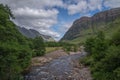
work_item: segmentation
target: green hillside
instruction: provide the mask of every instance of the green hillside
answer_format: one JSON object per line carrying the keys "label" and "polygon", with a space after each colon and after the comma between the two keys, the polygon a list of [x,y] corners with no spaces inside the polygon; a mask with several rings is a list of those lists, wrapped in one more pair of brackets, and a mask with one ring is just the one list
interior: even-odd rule
{"label": "green hillside", "polygon": [[115,21],[107,23],[108,24],[102,24],[102,23],[97,26],[94,26],[94,30],[93,32],[92,28],[87,29],[83,30],[82,30],[81,34],[77,34],[80,35],[82,34],[82,36],[80,36],[72,40],[68,40],[69,43],[73,43],[76,44],[80,43],[84,43],[86,39],[90,37],[95,36],[97,32],[102,31],[105,33],[106,37],[107,38],[111,38],[111,37],[113,34],[114,33],[119,29],[120,29],[120,19],[119,18],[115,20]]}

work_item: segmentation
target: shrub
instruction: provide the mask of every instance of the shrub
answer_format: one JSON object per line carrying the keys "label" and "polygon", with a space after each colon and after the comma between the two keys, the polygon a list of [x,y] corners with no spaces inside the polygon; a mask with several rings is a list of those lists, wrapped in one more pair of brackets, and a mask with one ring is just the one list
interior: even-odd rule
{"label": "shrub", "polygon": [[35,54],[34,52],[34,57],[36,53],[36,56],[41,56],[45,54],[45,45],[43,39],[40,37],[36,37],[33,41],[33,46],[35,47],[33,47]]}
{"label": "shrub", "polygon": [[[109,41],[105,39],[103,34],[101,33],[100,33],[94,38],[87,39],[86,42],[85,46],[86,48],[85,50],[89,53],[90,51],[90,55],[83,59],[84,64],[90,65],[91,69],[92,77],[93,75],[93,80],[119,80],[120,78],[120,43],[119,45],[120,39],[120,35],[119,37],[120,33],[119,31],[115,33],[111,40]],[[111,42],[110,44],[108,43]]]}
{"label": "shrub", "polygon": [[113,45],[113,43],[118,46],[119,44],[120,46],[120,29],[115,33],[114,34],[112,38],[111,42]]}

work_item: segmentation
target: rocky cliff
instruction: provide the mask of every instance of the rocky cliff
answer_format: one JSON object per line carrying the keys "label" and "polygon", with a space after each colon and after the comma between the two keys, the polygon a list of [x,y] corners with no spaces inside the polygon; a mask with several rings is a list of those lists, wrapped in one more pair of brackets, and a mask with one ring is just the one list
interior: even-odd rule
{"label": "rocky cliff", "polygon": [[112,9],[100,12],[96,14],[91,17],[81,17],[81,18],[76,20],[76,21],[73,22],[73,24],[63,37],[61,40],[61,41],[64,40],[72,40],[79,37],[87,35],[92,35],[90,34],[96,33],[99,28],[106,27],[104,26],[108,24],[106,23],[112,22],[119,18],[120,18],[120,8],[116,8]]}

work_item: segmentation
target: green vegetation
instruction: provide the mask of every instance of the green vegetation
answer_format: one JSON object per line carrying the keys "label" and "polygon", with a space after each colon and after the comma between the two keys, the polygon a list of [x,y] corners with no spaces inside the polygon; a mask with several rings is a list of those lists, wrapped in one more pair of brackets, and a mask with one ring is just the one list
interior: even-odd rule
{"label": "green vegetation", "polygon": [[33,44],[34,54],[35,52],[34,56],[41,56],[45,54],[45,46],[42,38],[41,37],[37,37],[33,40]]}
{"label": "green vegetation", "polygon": [[112,36],[114,32],[115,34],[116,30],[120,29],[120,18],[118,17],[117,19],[111,22],[109,22],[105,24],[100,23],[100,24],[96,26],[97,25],[92,26],[95,27],[94,30],[94,31],[90,28],[82,30],[80,34],[78,34],[78,37],[71,40],[66,41],[64,42],[68,42],[72,44],[80,44],[78,43],[83,44],[84,44],[86,40],[87,39],[91,37],[92,37],[96,36],[96,32],[103,31],[106,36],[107,39],[110,39]]}
{"label": "green vegetation", "polygon": [[41,37],[38,37],[34,39],[29,39],[25,37],[17,30],[16,26],[10,19],[10,17],[14,18],[14,16],[12,15],[10,10],[8,6],[3,6],[1,3],[0,6],[0,80],[23,80],[22,74],[23,76],[24,74],[26,69],[30,64],[32,56],[40,56],[45,54],[45,48],[43,40]]}
{"label": "green vegetation", "polygon": [[9,15],[11,15],[10,9],[8,7],[4,7],[1,3],[0,5],[0,80],[18,80],[22,78],[20,74],[24,71],[24,69],[28,67],[30,63],[30,61],[32,54],[31,56],[31,51],[27,42],[26,38],[19,33],[15,27],[15,24],[11,21],[10,20]]}
{"label": "green vegetation", "polygon": [[63,50],[69,54],[69,52],[77,52],[79,49],[79,45],[67,43],[62,46]]}
{"label": "green vegetation", "polygon": [[46,53],[48,53],[61,49],[61,47],[46,47]]}
{"label": "green vegetation", "polygon": [[[29,65],[30,67],[31,58],[33,57],[40,56],[44,55],[44,54],[60,48],[64,46],[70,46],[72,45],[67,43],[61,42],[44,42],[42,38],[40,37],[36,37],[35,39],[27,38],[20,33],[17,29],[15,24],[10,20],[10,17],[13,18],[15,17],[12,15],[10,10],[8,6],[3,6],[5,5],[0,4],[0,80],[23,80],[23,75],[25,75],[28,71]],[[74,49],[76,52],[76,47]],[[46,45],[46,49],[45,47]]]}
{"label": "green vegetation", "polygon": [[45,46],[48,47],[60,47],[65,43],[60,42],[56,42],[52,41],[54,42],[45,42]]}
{"label": "green vegetation", "polygon": [[92,75],[93,76],[93,80],[119,80],[120,78],[120,30],[116,31],[118,32],[115,32],[111,39],[107,40],[109,39],[106,39],[104,34],[102,33],[104,32],[99,32],[96,37],[92,37],[86,40],[85,46],[85,50],[90,54],[85,58],[80,61],[83,62],[85,65],[90,66]]}
{"label": "green vegetation", "polygon": [[60,49],[62,49],[66,52],[69,53],[71,51],[75,52],[79,50],[78,49],[79,45],[74,44],[67,42],[45,42],[46,50],[47,53],[50,52]]}
{"label": "green vegetation", "polygon": [[46,53],[49,53],[59,49],[63,49],[60,47],[63,47],[64,43],[65,44],[67,43],[59,42],[45,42],[46,49]]}
{"label": "green vegetation", "polygon": [[[25,70],[30,66],[31,59],[32,57],[41,56],[45,54],[58,49],[62,47],[68,54],[71,50],[72,51],[76,52],[78,50],[79,46],[79,44],[77,46],[76,43],[83,43],[84,43],[85,39],[88,38],[85,43],[85,50],[90,54],[85,58],[81,61],[86,65],[88,65],[91,67],[91,71],[94,80],[119,80],[120,78],[120,30],[118,30],[120,27],[120,19],[116,19],[115,21],[111,22],[110,22],[106,25],[104,25],[104,27],[97,29],[97,31],[101,31],[96,35],[97,34],[92,34],[88,33],[91,31],[92,33],[92,30],[87,30],[82,32],[82,35],[86,35],[79,38],[72,40],[72,41],[67,43],[68,42],[44,42],[42,38],[41,37],[37,37],[34,39],[29,39],[24,36],[17,30],[16,25],[10,20],[10,16],[11,18],[15,18],[14,17],[11,12],[11,11],[8,6],[3,6],[5,5],[0,4],[0,80],[23,80],[23,76],[25,72],[26,74]],[[112,37],[111,35],[115,32],[116,32]],[[102,26],[104,24],[100,25]],[[71,43],[71,42],[73,41],[73,43]]]}

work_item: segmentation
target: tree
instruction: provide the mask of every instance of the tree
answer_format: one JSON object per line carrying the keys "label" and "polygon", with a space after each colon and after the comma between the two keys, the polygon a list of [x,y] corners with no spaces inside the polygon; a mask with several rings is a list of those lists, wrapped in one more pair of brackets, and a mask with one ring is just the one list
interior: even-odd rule
{"label": "tree", "polygon": [[99,31],[96,37],[87,39],[85,45],[85,49],[89,54],[90,52],[93,57],[94,55],[94,60],[98,61],[102,58],[104,57],[104,52],[108,47],[108,43],[105,39],[105,37],[104,33],[100,31],[100,33]]}
{"label": "tree", "polygon": [[4,6],[1,3],[0,6],[0,80],[20,80],[22,79],[22,75],[21,73],[30,65],[31,57],[31,52],[32,52],[27,42],[27,39],[16,29],[16,25],[11,21],[10,20],[10,14],[11,12],[9,8]]}
{"label": "tree", "polygon": [[36,56],[41,56],[45,54],[45,50],[44,39],[43,41],[42,37],[36,37],[33,41],[34,51],[35,49]]}
{"label": "tree", "polygon": [[[94,80],[119,80],[120,78],[120,35],[119,37],[120,33],[120,30],[117,31],[119,32],[116,32],[113,36],[109,42],[106,38],[105,40],[105,38],[103,34],[103,33],[100,32],[93,40],[91,39],[87,40],[86,43],[86,50],[91,52],[91,55],[86,58],[84,59],[86,60],[83,60],[86,65],[87,62],[88,66],[89,64],[91,68],[91,72]],[[109,44],[107,43],[112,42]],[[88,49],[89,48],[91,49]]]}
{"label": "tree", "polygon": [[114,43],[116,45],[120,45],[120,29],[115,33],[114,34],[112,38],[111,43]]}

